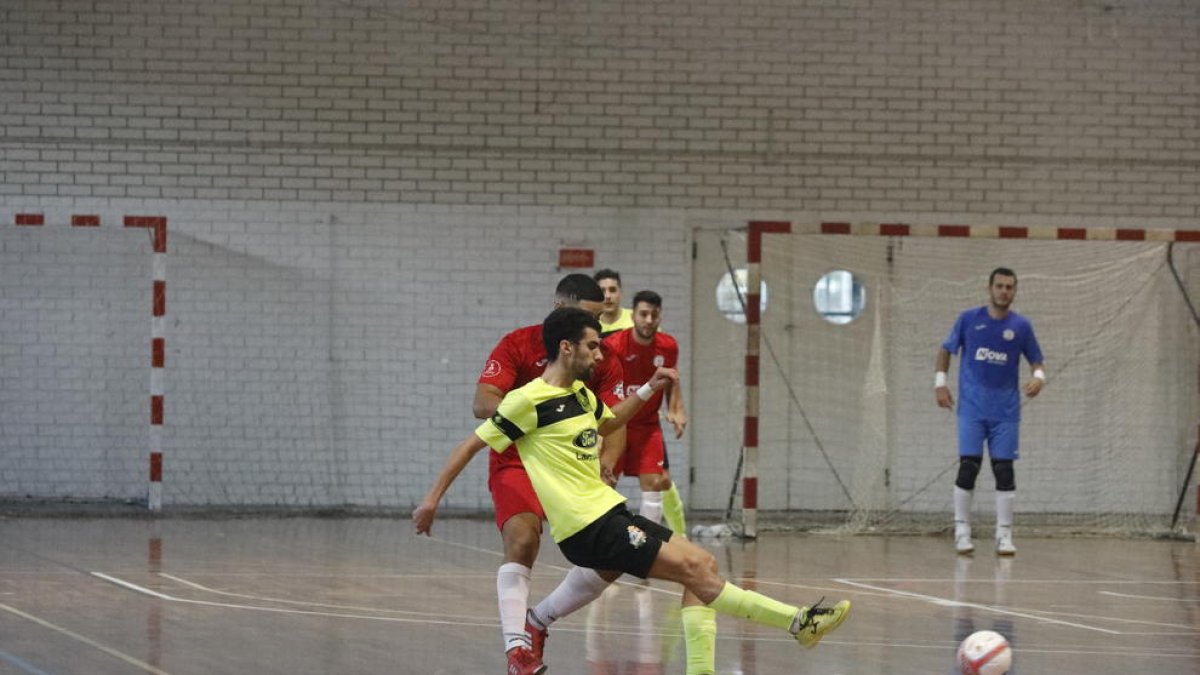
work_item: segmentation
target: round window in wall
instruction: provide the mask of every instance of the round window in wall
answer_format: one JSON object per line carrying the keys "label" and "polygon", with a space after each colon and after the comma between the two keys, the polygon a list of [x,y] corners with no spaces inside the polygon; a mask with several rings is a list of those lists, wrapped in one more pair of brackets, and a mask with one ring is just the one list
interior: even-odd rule
{"label": "round window in wall", "polygon": [[813,302],[818,313],[827,321],[834,324],[847,324],[859,316],[866,306],[866,290],[860,279],[851,272],[844,270],[835,270],[827,273],[818,280],[813,290]]}
{"label": "round window in wall", "polygon": [[[728,271],[721,279],[716,288],[716,303],[719,310],[726,319],[738,324],[744,324],[746,320],[743,307],[746,295],[748,273],[745,268],[735,269],[736,281],[736,287],[733,278]],[[768,303],[768,290],[765,282],[760,280],[760,314],[766,311]]]}

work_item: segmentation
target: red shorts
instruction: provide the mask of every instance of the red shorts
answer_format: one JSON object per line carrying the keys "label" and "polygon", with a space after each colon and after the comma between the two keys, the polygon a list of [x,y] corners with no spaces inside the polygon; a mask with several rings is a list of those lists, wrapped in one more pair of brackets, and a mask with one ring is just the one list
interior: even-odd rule
{"label": "red shorts", "polygon": [[[491,493],[495,514],[495,523],[501,531],[506,521],[513,516],[522,513],[534,513],[540,520],[545,520],[545,515],[525,468],[517,456],[515,447],[500,455],[489,449],[490,457],[488,486]],[[510,452],[514,457],[507,457]]]}
{"label": "red shorts", "polygon": [[664,441],[661,426],[656,423],[652,425],[627,425],[626,448],[622,457],[621,471],[623,475],[634,476],[645,474],[662,474],[667,467]]}

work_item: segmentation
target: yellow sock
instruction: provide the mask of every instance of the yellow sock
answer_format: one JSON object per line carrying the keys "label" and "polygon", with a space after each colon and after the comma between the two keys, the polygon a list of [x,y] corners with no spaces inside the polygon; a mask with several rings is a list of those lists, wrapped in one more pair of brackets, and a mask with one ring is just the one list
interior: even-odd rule
{"label": "yellow sock", "polygon": [[673,532],[687,539],[687,533],[684,504],[673,481],[670,488],[662,492],[663,515],[667,525]]}
{"label": "yellow sock", "polygon": [[709,607],[699,605],[682,607],[681,614],[686,646],[686,675],[714,675],[715,668],[716,612]]}
{"label": "yellow sock", "polygon": [[727,581],[722,591],[708,606],[720,613],[756,622],[761,624],[786,630],[790,630],[799,608],[775,600],[759,593],[740,588]]}

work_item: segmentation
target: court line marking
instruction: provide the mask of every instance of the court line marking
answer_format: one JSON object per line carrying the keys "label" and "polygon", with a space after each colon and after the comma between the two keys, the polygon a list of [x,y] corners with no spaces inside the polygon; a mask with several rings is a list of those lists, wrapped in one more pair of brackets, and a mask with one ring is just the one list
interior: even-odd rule
{"label": "court line marking", "polygon": [[[336,609],[425,616],[430,613],[409,610],[391,609],[351,605],[343,605],[301,600],[292,600],[272,597],[238,593],[216,589],[160,571],[157,575],[191,588],[216,595],[241,598],[256,601]],[[462,616],[440,614],[445,618],[474,618],[474,615]]]}
{"label": "court line marking", "polygon": [[1148,600],[1189,603],[1190,604],[1200,603],[1200,599],[1174,598],[1159,596],[1151,596],[1132,594],[1119,593],[1110,591],[1099,591],[1098,593],[1102,595],[1106,595],[1115,597]]}
{"label": "court line marking", "polygon": [[50,675],[49,673],[38,668],[27,661],[0,649],[0,658],[32,675]]}
{"label": "court line marking", "polygon": [[155,675],[170,675],[170,674],[154,666],[102,644],[87,637],[5,604],[0,604],[0,609],[8,612],[44,627],[72,638],[111,656]]}
{"label": "court line marking", "polygon": [[[1050,615],[1114,623],[1177,629],[1184,631],[1188,634],[1194,634],[1198,630],[1196,626],[1186,624],[1168,623],[1153,621],[1083,613],[1045,610],[1027,610],[1042,619],[1049,620],[1045,617]],[[1168,633],[1158,632],[1148,633],[1124,631],[1123,635],[1174,635],[1177,633]],[[884,597],[891,597],[901,592],[888,589],[881,593],[870,593],[869,595]],[[950,600],[942,600],[941,602],[953,607],[956,601]],[[992,581],[987,579],[987,583],[995,583]],[[849,581],[843,579],[839,581]]]}
{"label": "court line marking", "polygon": [[155,591],[104,573],[92,571],[91,575],[113,584],[144,595],[171,602],[203,606],[287,614],[368,620],[401,623],[411,623],[434,624],[456,626],[495,627],[497,622],[483,623],[459,620],[440,620],[428,618],[414,619],[402,617],[376,616],[270,607],[181,598]]}
{"label": "court line marking", "polygon": [[[1050,584],[1059,585],[1076,584],[1133,585],[1198,585],[1200,581],[1166,580],[1098,580],[1046,579],[1011,579],[1004,582],[1010,584]],[[929,583],[936,582],[957,582],[957,579],[948,577],[934,578],[889,578],[855,577],[849,579],[854,581],[902,583],[925,582]],[[993,579],[983,579],[977,578],[964,580],[971,583],[992,583]]]}
{"label": "court line marking", "polygon": [[848,579],[834,579],[835,582],[884,593],[890,595],[911,598],[924,601],[938,606],[971,608],[1019,618],[1023,618],[1075,628],[1100,632],[1112,635],[1121,635],[1123,632],[1089,625],[1060,620],[1028,613],[1015,611],[995,606],[951,600],[945,598],[856,582]]}

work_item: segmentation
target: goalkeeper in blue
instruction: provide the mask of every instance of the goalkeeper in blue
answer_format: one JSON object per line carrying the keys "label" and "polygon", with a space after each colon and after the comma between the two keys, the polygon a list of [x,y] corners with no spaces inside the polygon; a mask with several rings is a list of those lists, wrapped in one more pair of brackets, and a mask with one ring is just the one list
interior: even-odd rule
{"label": "goalkeeper in blue", "polygon": [[946,380],[952,354],[959,354],[957,426],[960,463],[954,489],[955,547],[960,555],[974,552],[970,523],[974,486],[982,465],[983,449],[986,444],[996,485],[996,553],[1007,556],[1016,554],[1012,531],[1015,490],[1014,462],[1019,456],[1019,429],[1021,405],[1019,382],[1019,361],[1023,355],[1033,372],[1023,392],[1030,398],[1037,396],[1045,384],[1043,356],[1030,321],[1011,309],[1017,290],[1017,276],[1011,269],[999,267],[989,275],[989,304],[962,312],[938,352],[935,369],[935,392],[937,405],[954,410],[955,404]]}

